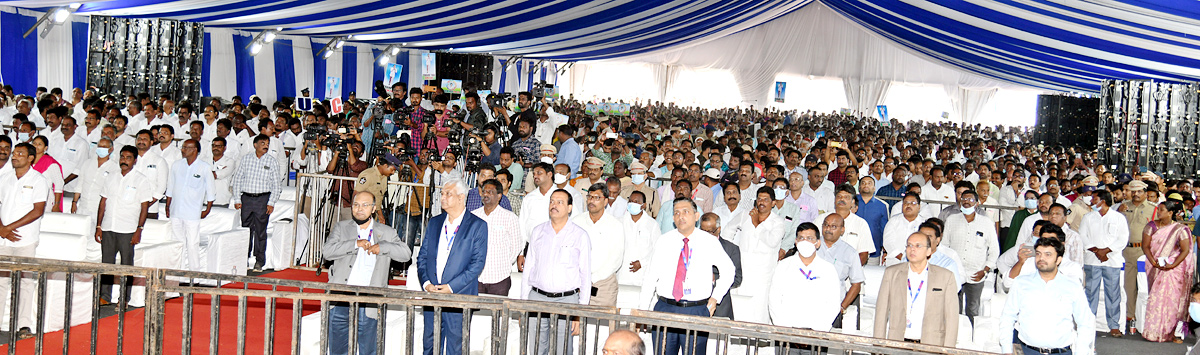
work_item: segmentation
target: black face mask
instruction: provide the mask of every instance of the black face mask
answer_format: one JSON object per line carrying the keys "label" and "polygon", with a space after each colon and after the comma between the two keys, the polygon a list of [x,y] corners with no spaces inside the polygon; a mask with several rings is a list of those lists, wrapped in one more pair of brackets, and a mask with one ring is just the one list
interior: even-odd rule
{"label": "black face mask", "polygon": [[352,220],[357,224],[361,226],[366,224],[371,221],[369,217],[366,219],[361,219],[361,220],[356,217],[353,217],[352,215]]}

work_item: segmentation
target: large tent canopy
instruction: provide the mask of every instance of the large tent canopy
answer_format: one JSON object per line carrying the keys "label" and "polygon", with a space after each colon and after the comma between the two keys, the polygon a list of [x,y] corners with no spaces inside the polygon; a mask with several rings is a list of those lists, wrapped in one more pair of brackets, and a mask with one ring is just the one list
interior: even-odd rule
{"label": "large tent canopy", "polygon": [[[653,1],[420,1],[402,2],[351,0],[112,0],[83,2],[75,14],[174,19],[204,22],[210,29],[249,32],[280,28],[285,38],[309,37],[316,44],[333,37],[354,35],[351,41],[370,47],[395,44],[416,50],[489,53],[501,58],[517,56],[562,62],[605,60],[656,64],[661,97],[671,88],[672,71],[681,68],[713,68],[733,71],[744,102],[763,103],[769,100],[771,82],[778,73],[843,78],[850,106],[864,112],[881,102],[892,82],[944,85],[961,120],[971,122],[969,111],[987,100],[998,88],[1019,87],[1050,91],[1096,92],[1102,78],[1200,81],[1200,7],[1189,1],[1165,0],[1039,0],[897,1],[893,0]],[[49,11],[72,2],[59,0],[0,1],[27,11]]]}

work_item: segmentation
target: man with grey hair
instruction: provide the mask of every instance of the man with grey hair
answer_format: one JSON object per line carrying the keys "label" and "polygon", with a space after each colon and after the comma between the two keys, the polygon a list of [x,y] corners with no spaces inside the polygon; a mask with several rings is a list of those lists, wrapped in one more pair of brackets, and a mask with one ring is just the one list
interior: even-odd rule
{"label": "man with grey hair", "polygon": [[604,354],[613,355],[643,355],[645,352],[645,345],[641,338],[634,332],[626,329],[622,329],[610,333],[602,349]]}
{"label": "man with grey hair", "polygon": [[[441,205],[444,212],[430,219],[417,257],[418,279],[424,291],[434,293],[478,295],[479,279],[485,265],[488,243],[488,224],[483,219],[466,211],[466,197],[468,190],[464,182],[457,178],[447,178],[441,192]],[[435,327],[433,309],[428,309],[423,313],[424,325],[424,355],[432,355],[435,341],[439,342],[444,355],[461,355],[462,333],[463,314],[461,309],[442,309],[440,339],[435,339],[434,334]]]}

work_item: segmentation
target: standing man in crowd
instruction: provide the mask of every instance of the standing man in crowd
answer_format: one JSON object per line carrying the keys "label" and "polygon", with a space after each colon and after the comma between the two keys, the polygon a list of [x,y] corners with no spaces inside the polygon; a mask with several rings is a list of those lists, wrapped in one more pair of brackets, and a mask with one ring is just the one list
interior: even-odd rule
{"label": "standing man in crowd", "polygon": [[738,225],[730,227],[736,229],[734,234],[742,254],[743,268],[743,281],[737,292],[752,299],[748,302],[738,305],[737,312],[741,315],[739,320],[768,324],[769,320],[767,298],[773,271],[778,263],[781,237],[785,232],[784,227],[785,221],[773,212],[775,193],[771,187],[763,186],[758,189],[750,216]]}
{"label": "standing man in crowd", "polygon": [[975,316],[979,315],[979,304],[982,291],[986,285],[983,281],[989,272],[995,268],[999,254],[999,241],[996,234],[995,223],[988,217],[977,213],[978,196],[974,190],[967,190],[962,193],[960,213],[951,215],[947,221],[944,234],[950,248],[962,255],[964,264],[963,268],[968,274],[967,283],[963,285],[960,295],[960,302],[963,306],[965,315],[973,322]]}
{"label": "standing man in crowd", "polygon": [[213,137],[211,145],[211,149],[210,160],[207,162],[212,166],[214,178],[215,196],[214,204],[223,207],[227,207],[232,197],[231,192],[231,178],[236,170],[239,159],[227,153],[227,146],[229,143],[224,137]]}
{"label": "standing man in crowd", "polygon": [[170,218],[173,234],[176,240],[183,242],[183,270],[207,271],[199,252],[200,238],[199,232],[201,220],[209,214],[215,199],[215,185],[211,165],[198,159],[199,149],[199,141],[190,139],[183,143],[181,151],[183,159],[172,165],[166,192],[166,216]]}
{"label": "standing man in crowd", "polygon": [[250,251],[256,260],[252,271],[261,272],[266,260],[267,223],[282,189],[278,163],[275,156],[268,153],[270,138],[265,135],[257,135],[254,140],[252,153],[244,155],[238,165],[239,167],[232,180],[232,201],[236,209],[241,210],[241,226],[250,228]]}
{"label": "standing man in crowd", "polygon": [[1026,355],[1049,354],[1093,353],[1095,336],[1095,314],[1088,309],[1089,297],[1084,295],[1084,287],[1058,271],[1064,250],[1062,242],[1052,238],[1041,238],[1034,244],[1037,274],[1022,275],[1015,280],[1000,317],[1000,341],[1001,353],[1009,354],[1014,353],[1014,344],[1019,344]]}
{"label": "standing man in crowd", "polygon": [[840,279],[834,264],[815,255],[820,240],[818,227],[814,223],[806,222],[798,225],[793,242],[796,252],[780,261],[774,271],[768,299],[772,324],[789,327],[810,329],[826,332],[830,330],[838,312],[838,308],[842,299]]}
{"label": "standing man in crowd", "polygon": [[1102,285],[1109,332],[1113,337],[1121,337],[1120,316],[1121,286],[1120,281],[1121,268],[1126,265],[1121,253],[1128,243],[1129,234],[1128,225],[1125,216],[1110,209],[1112,202],[1112,194],[1106,190],[1095,190],[1090,205],[1094,211],[1085,215],[1081,222],[1080,234],[1085,244],[1084,267],[1087,300],[1093,314],[1097,311]]}
{"label": "standing man in crowd", "polygon": [[[1146,197],[1147,184],[1140,180],[1134,180],[1125,185],[1130,194],[1130,200],[1120,206],[1128,223],[1129,239],[1122,253],[1124,260],[1136,262],[1143,255],[1142,238],[1144,230],[1153,217],[1158,201],[1148,201]],[[1124,289],[1127,296],[1125,313],[1128,327],[1132,328],[1134,323],[1138,290],[1137,275],[1138,267],[1125,267],[1123,272],[1125,276]],[[1070,255],[1069,250],[1066,255]]]}
{"label": "standing man in crowd", "polygon": [[[538,163],[531,170],[531,177],[536,187],[522,199],[519,217],[523,239],[527,244],[532,241],[533,230],[538,226],[551,219],[549,213],[550,209],[551,197],[556,190],[552,189],[553,185],[553,167],[547,163]],[[523,271],[526,256],[518,256],[518,269]],[[569,195],[571,193],[564,191]]]}
{"label": "standing man in crowd", "polygon": [[[411,252],[399,238],[396,231],[390,227],[373,219],[378,204],[371,193],[357,192],[352,203],[353,215],[352,220],[339,220],[322,246],[324,259],[334,262],[330,268],[329,283],[353,286],[387,287],[391,261],[405,262],[411,259]],[[349,353],[350,337],[350,311],[348,303],[335,302],[330,306],[329,325],[329,354],[344,355]],[[360,305],[357,311],[358,327],[356,331],[358,354],[376,354],[377,323],[381,317],[378,309],[373,305]]]}
{"label": "standing man in crowd", "polygon": [[[677,228],[661,236],[655,246],[651,264],[643,280],[639,309],[704,317],[711,317],[719,302],[729,290],[736,274],[736,269],[715,236],[695,228],[698,206],[688,198],[678,198],[673,203],[673,214]],[[693,336],[683,329],[657,328],[652,331],[653,346],[656,355],[674,355],[678,354],[691,355],[702,355],[706,353],[708,333],[698,332]],[[717,273],[712,273],[715,266]]]}
{"label": "standing man in crowd", "polygon": [[[479,279],[484,268],[488,245],[488,223],[465,210],[465,199],[468,190],[464,182],[455,178],[446,179],[442,192],[442,207],[445,212],[429,220],[417,259],[419,281],[426,292],[449,294],[478,295]],[[440,339],[434,337],[435,326],[433,309],[428,307],[423,314],[424,324],[424,355],[434,355],[435,341],[442,351],[435,354],[461,355],[463,310],[442,308]]]}
{"label": "standing man in crowd", "polygon": [[[742,279],[741,257],[740,248],[734,243],[730,241],[719,237],[721,233],[721,222],[720,217],[713,213],[709,212],[702,215],[700,225],[701,230],[714,236],[719,240],[726,254],[731,260],[735,269],[735,274],[731,290],[739,287],[741,283]],[[727,292],[719,302],[716,309],[713,313],[713,317],[721,317],[735,320],[731,297],[731,292]],[[714,272],[719,279],[719,270],[714,268]],[[648,254],[652,252],[653,243],[647,251]]]}
{"label": "standing man in crowd", "polygon": [[844,296],[839,305],[840,311],[834,320],[833,327],[843,329],[843,317],[847,308],[856,302],[863,283],[865,279],[861,263],[859,261],[859,253],[842,238],[845,231],[845,222],[841,215],[832,212],[824,218],[821,230],[823,243],[818,244],[818,256],[833,264],[838,272],[838,280],[843,283],[848,282],[850,287],[841,291]]}
{"label": "standing man in crowd", "polygon": [[[586,231],[568,219],[574,202],[570,193],[560,188],[550,193],[549,220],[534,227],[526,256],[521,298],[526,300],[585,305],[590,304],[592,283],[591,276],[591,243]],[[554,317],[531,317],[528,336],[532,339],[529,344],[529,352],[539,355],[550,354],[551,341],[555,342],[556,355],[572,355],[572,343],[569,334],[580,328],[577,321],[572,321],[569,327],[565,315]],[[551,334],[551,322],[556,322],[557,334]]]}
{"label": "standing man in crowd", "polygon": [[[933,252],[933,238],[920,232],[914,232],[907,238],[906,253],[909,262],[890,266],[885,271],[877,297],[874,327],[874,337],[908,341],[939,346],[955,347],[958,339],[959,305],[955,292],[958,286],[955,276],[951,271],[929,263],[929,258]],[[900,287],[902,279],[905,287]]]}
{"label": "standing man in crowd", "polygon": [[[103,263],[114,264],[117,252],[121,254],[121,264],[133,266],[134,260],[134,246],[139,243],[150,203],[153,203],[152,186],[144,175],[133,170],[137,159],[137,151],[131,146],[124,146],[119,154],[120,174],[112,174],[107,177],[102,187],[101,196],[97,211],[96,241],[101,244]],[[113,281],[111,275],[103,275],[101,279],[101,304],[112,303],[111,292]],[[121,288],[122,294],[120,298],[122,302],[128,302],[130,277],[123,277]]]}
{"label": "standing man in crowd", "polygon": [[588,290],[594,293],[589,304],[606,307],[616,307],[618,288],[618,272],[623,264],[625,244],[624,225],[610,214],[605,212],[609,193],[607,183],[599,182],[587,188],[586,214],[580,214],[571,220],[588,234],[591,245],[591,273],[592,287]]}
{"label": "standing man in crowd", "polygon": [[[50,189],[50,183],[46,178],[31,168],[36,154],[35,148],[29,143],[20,143],[15,146],[9,158],[12,171],[0,173],[0,236],[0,255],[34,258],[39,239],[41,218],[44,213]],[[9,327],[21,327],[16,337],[23,339],[33,337],[29,327],[33,325],[31,314],[33,301],[36,294],[36,280],[23,276],[19,286],[19,293],[16,298],[18,314],[18,323]],[[0,282],[0,294],[11,295],[11,282],[7,281]],[[0,297],[0,308],[11,309],[7,302],[10,297]]]}
{"label": "standing man in crowd", "polygon": [[510,272],[517,256],[521,252],[522,242],[518,217],[510,210],[498,207],[504,189],[501,183],[495,179],[490,179],[482,182],[478,190],[482,201],[482,206],[470,212],[485,221],[488,227],[486,263],[479,278],[479,293],[508,297],[512,282]]}

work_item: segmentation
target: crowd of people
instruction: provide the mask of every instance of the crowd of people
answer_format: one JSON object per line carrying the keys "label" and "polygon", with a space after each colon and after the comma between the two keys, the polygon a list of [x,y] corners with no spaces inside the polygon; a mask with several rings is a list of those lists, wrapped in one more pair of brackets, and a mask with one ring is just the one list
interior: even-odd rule
{"label": "crowd of people", "polygon": [[[144,94],[119,97],[76,88],[69,97],[58,89],[17,96],[6,86],[1,96],[0,124],[0,254],[32,257],[43,212],[93,214],[105,261],[129,264],[146,219],[170,219],[173,237],[186,243],[181,268],[198,267],[199,227],[214,206],[236,208],[251,233],[252,270],[264,267],[267,221],[292,171],[358,177],[317,188],[337,191],[339,222],[329,230],[322,251],[331,264],[330,282],[384,287],[395,261],[416,263],[418,273],[408,277],[427,292],[508,296],[513,288],[521,299],[615,307],[621,284],[642,286],[636,302],[641,309],[827,331],[859,325],[843,316],[858,304],[867,266],[884,266],[871,333],[876,337],[956,347],[960,313],[974,324],[985,289],[1008,292],[1000,318],[1000,349],[1034,353],[1093,352],[1095,317],[1105,317],[1111,337],[1138,332],[1149,341],[1182,341],[1181,325],[1200,315],[1194,291],[1196,263],[1191,230],[1181,222],[1192,219],[1197,191],[1190,180],[1164,179],[1151,172],[1114,171],[1096,161],[1092,150],[1034,144],[1024,129],[874,119],[840,114],[753,108],[705,109],[654,102],[633,102],[630,116],[588,115],[583,102],[567,96],[553,101],[524,91],[511,98],[480,97],[469,82],[460,98],[397,84],[376,100],[347,99],[346,113],[334,114],[322,102],[303,112],[281,102],[266,107],[259,98],[186,102]],[[569,334],[580,326],[571,319],[531,317],[531,352],[572,354]],[[330,330],[346,332],[350,311],[359,312],[359,352],[373,350],[377,310],[333,307]],[[705,335],[661,328],[652,333],[655,353],[704,352]],[[437,341],[452,355],[462,340],[462,315],[446,312],[435,340],[432,317],[426,317],[424,345],[428,355]],[[433,183],[441,192],[424,191],[434,203],[416,199],[393,203],[387,181]],[[1135,261],[1145,254],[1149,294],[1141,329],[1120,326],[1134,323],[1137,290]],[[329,343],[334,354],[347,352],[344,333]],[[514,266],[523,276],[515,285],[510,275]],[[422,216],[432,216],[420,231]]]}

